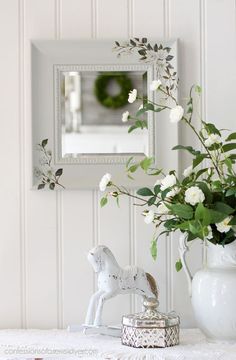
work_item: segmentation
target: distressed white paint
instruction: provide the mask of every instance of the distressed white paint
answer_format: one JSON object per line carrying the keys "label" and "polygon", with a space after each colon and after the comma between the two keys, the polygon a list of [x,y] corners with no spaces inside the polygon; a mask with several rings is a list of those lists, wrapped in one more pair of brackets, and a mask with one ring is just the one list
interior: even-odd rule
{"label": "distressed white paint", "polygon": [[92,266],[94,271],[98,275],[97,288],[96,292],[91,297],[89,304],[85,321],[85,325],[90,325],[99,326],[103,325],[102,312],[105,301],[121,294],[135,294],[142,296],[143,300],[150,298],[157,298],[158,294],[156,282],[152,276],[136,265],[128,265],[122,269],[118,263],[114,255],[108,247],[103,245],[97,245],[88,252],[88,260]]}
{"label": "distressed white paint", "polygon": [[[176,275],[173,264],[177,256],[177,239],[160,239],[158,243],[158,260],[155,264],[149,254],[149,246],[153,228],[143,223],[140,213],[140,208],[134,209],[132,200],[124,199],[119,210],[114,203],[101,210],[98,205],[99,194],[95,191],[70,191],[62,193],[34,192],[30,190],[31,174],[31,114],[29,52],[29,39],[110,38],[121,38],[144,35],[155,38],[180,38],[180,52],[179,59],[181,84],[180,99],[185,96],[190,84],[197,82],[204,85],[202,111],[209,121],[215,121],[222,127],[235,128],[234,120],[236,111],[235,90],[235,47],[236,41],[235,0],[90,0],[1,0],[0,5],[0,36],[2,45],[0,102],[1,118],[1,137],[0,148],[2,173],[0,190],[1,208],[0,265],[1,300],[0,305],[1,327],[65,327],[68,323],[83,323],[88,301],[95,288],[95,280],[86,258],[86,253],[91,247],[101,243],[108,245],[115,254],[120,264],[135,263],[154,275],[159,283],[162,310],[174,308],[181,314],[182,326],[193,326],[193,320],[191,307],[187,292],[187,284],[183,273]],[[134,309],[138,303],[133,296],[111,300],[104,311],[104,319],[117,323],[123,313]],[[181,128],[181,140],[185,143],[193,143],[192,135]],[[201,266],[195,255],[191,257],[190,265],[193,270]],[[188,165],[189,158],[181,156],[181,167]],[[169,141],[167,132],[162,140]],[[200,256],[199,246],[195,244],[196,249]]]}

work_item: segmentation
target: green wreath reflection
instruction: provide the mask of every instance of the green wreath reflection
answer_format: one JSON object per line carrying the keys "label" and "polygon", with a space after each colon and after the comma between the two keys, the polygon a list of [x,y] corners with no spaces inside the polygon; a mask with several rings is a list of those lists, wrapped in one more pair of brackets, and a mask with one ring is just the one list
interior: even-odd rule
{"label": "green wreath reflection", "polygon": [[[132,88],[132,83],[129,77],[123,73],[116,73],[108,73],[99,75],[95,81],[94,90],[95,95],[100,104],[108,108],[116,109],[122,107],[126,105],[128,101],[128,95]],[[119,94],[112,96],[114,95],[109,94],[108,89],[107,91],[108,86],[113,80],[119,85],[120,89]]]}

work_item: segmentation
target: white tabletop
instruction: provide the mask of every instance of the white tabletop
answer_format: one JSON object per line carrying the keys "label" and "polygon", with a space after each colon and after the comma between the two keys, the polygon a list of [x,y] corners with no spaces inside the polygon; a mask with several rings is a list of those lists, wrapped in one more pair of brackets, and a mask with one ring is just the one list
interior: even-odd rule
{"label": "white tabletop", "polygon": [[162,349],[135,349],[121,345],[120,339],[101,335],[85,335],[81,333],[71,333],[64,330],[0,330],[0,359],[25,359],[29,360],[37,358],[50,360],[53,359],[63,360],[90,359],[98,359],[131,360],[207,360],[236,360],[236,344],[213,344],[206,342],[204,335],[197,329],[189,329],[187,330],[181,330],[180,345],[174,347]]}

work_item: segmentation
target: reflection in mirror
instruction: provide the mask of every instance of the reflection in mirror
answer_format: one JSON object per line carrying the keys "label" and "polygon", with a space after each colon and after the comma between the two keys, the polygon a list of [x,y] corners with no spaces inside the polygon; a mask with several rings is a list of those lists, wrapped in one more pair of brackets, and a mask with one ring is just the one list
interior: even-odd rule
{"label": "reflection in mirror", "polygon": [[122,114],[127,111],[133,114],[136,113],[141,103],[138,99],[132,104],[128,104],[128,95],[129,91],[135,88],[141,97],[147,96],[147,75],[145,71],[121,71],[117,72],[79,71],[60,71],[60,77],[61,93],[60,100],[62,157],[76,157],[81,154],[127,154],[131,153],[142,154],[148,154],[148,132],[146,129],[133,132],[128,135],[128,130],[133,120],[130,119],[126,122],[122,122]]}

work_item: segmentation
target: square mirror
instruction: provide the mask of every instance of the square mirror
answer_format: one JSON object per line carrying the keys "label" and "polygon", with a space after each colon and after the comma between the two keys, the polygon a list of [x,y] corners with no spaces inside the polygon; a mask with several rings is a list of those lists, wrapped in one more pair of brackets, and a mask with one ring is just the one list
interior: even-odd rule
{"label": "square mirror", "polygon": [[[142,119],[147,121],[147,128],[141,129],[128,133],[132,120],[127,122],[124,115],[128,112],[135,115],[142,102],[140,98],[147,97],[153,101],[157,100],[158,94],[150,90],[150,84],[155,79],[160,78],[160,71],[161,61],[171,53],[171,66],[177,70],[177,41],[161,42],[155,42],[168,49],[168,54],[163,50],[163,59],[156,59],[155,50],[148,61],[141,60],[138,52],[131,52],[125,56],[118,56],[114,48],[114,41],[106,41],[86,40],[82,41],[56,40],[36,40],[31,43],[31,78],[32,100],[32,178],[33,188],[37,188],[42,182],[43,177],[47,178],[45,186],[40,187],[47,189],[50,184],[50,177],[59,174],[61,186],[51,184],[51,189],[58,189],[62,188],[71,189],[82,188],[86,189],[97,188],[100,180],[104,173],[110,173],[116,178],[116,182],[133,188],[147,184],[151,181],[141,171],[137,173],[134,181],[128,178],[125,172],[125,164],[132,155],[134,161],[139,161],[146,156],[153,157],[156,163],[165,160],[164,154],[166,145],[163,139],[166,126],[164,122],[167,115],[159,115],[150,111],[142,115]],[[137,89],[138,98],[132,105],[128,101],[128,94],[133,89]],[[177,126],[169,137],[168,146],[177,137]]]}

